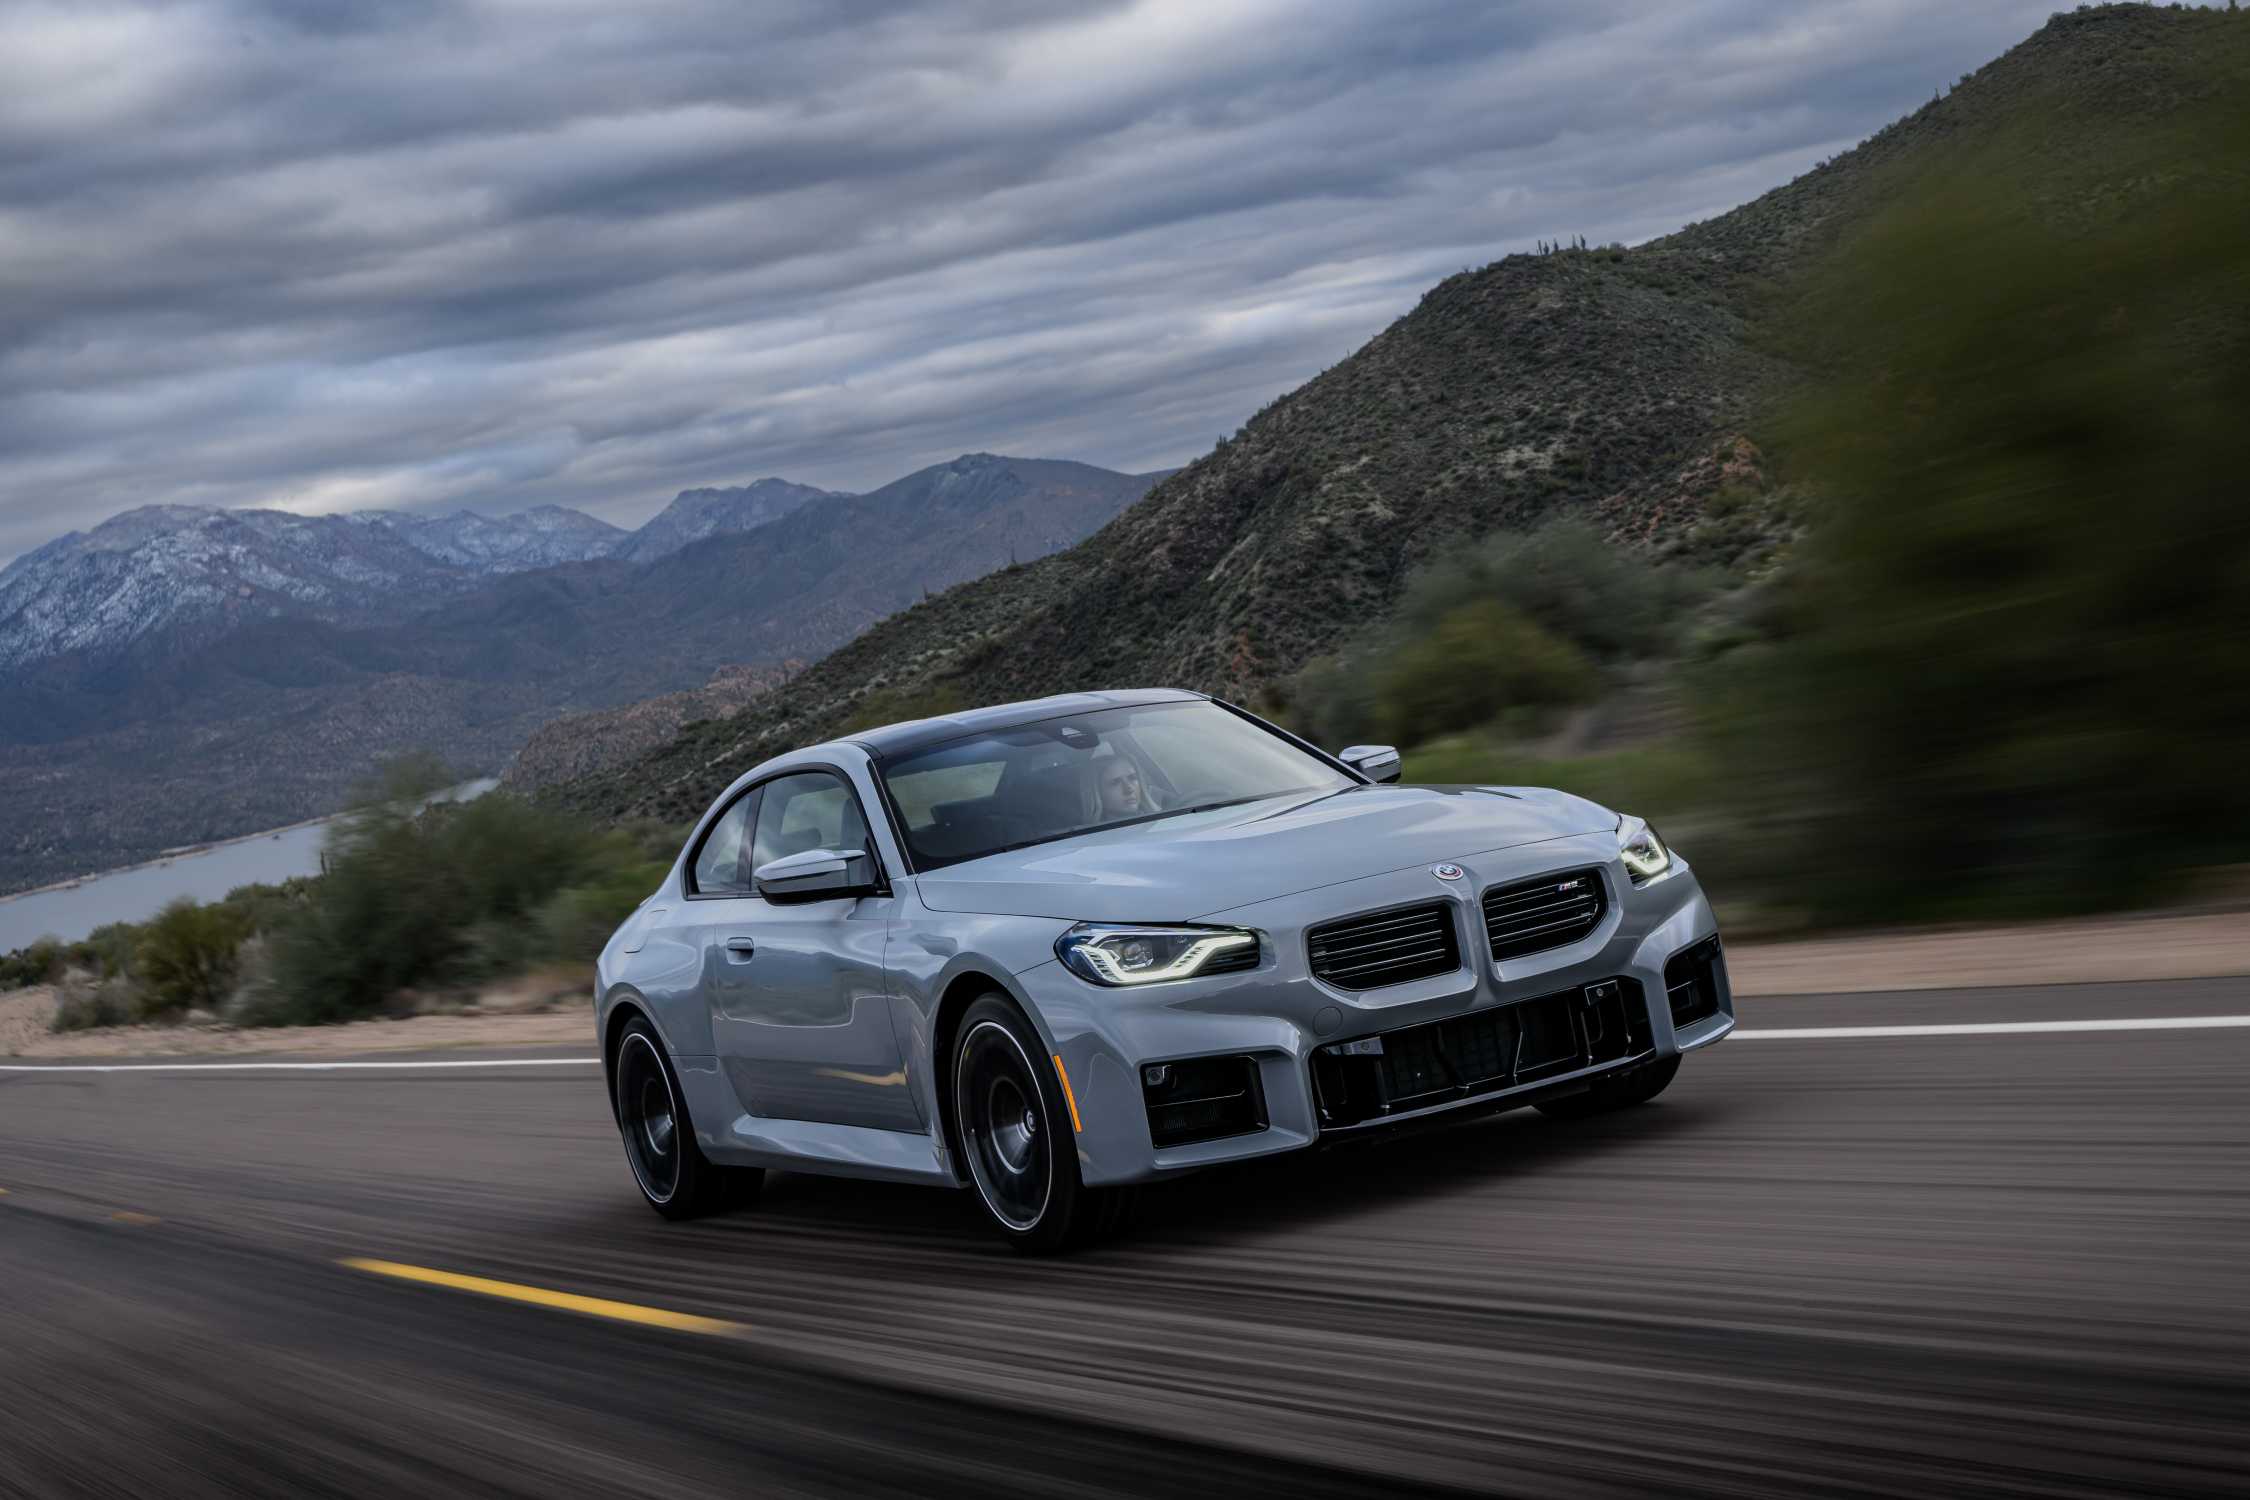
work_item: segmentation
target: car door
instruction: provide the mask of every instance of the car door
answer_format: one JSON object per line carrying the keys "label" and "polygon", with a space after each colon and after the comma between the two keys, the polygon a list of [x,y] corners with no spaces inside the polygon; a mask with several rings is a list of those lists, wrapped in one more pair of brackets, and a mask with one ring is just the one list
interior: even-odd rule
{"label": "car door", "polygon": [[[915,1131],[925,1128],[906,1081],[888,999],[883,961],[886,932],[895,912],[895,897],[883,895],[788,901],[767,900],[753,891],[722,903],[724,918],[709,929],[706,961],[715,1049],[746,1110],[763,1117]],[[880,865],[858,797],[847,780],[833,769],[794,771],[762,783],[745,823],[750,832],[741,866],[746,884],[759,865],[815,847],[865,851]]]}

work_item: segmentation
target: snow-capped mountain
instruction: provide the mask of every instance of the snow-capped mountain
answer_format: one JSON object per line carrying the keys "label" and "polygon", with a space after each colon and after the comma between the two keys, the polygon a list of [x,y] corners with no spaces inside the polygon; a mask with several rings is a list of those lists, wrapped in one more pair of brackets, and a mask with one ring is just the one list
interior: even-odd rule
{"label": "snow-capped mountain", "polygon": [[547,505],[500,517],[463,510],[445,515],[374,510],[330,516],[170,505],[143,507],[111,518],[89,531],[68,533],[17,559],[0,573],[0,672],[75,653],[102,660],[127,651],[164,653],[199,646],[244,623],[281,616],[345,622],[396,622],[444,603],[497,576],[607,558],[646,564],[698,541],[763,525],[831,492],[766,478],[743,488],[686,490],[639,531],[629,532],[576,510]]}
{"label": "snow-capped mountain", "polygon": [[124,513],[85,533],[72,532],[18,559],[0,574],[0,670],[67,653],[107,654],[122,651],[168,631],[184,630],[187,645],[210,638],[235,623],[284,613],[339,620],[437,601],[476,581],[476,573],[440,561],[391,529],[336,516],[302,516],[280,511],[153,506]]}
{"label": "snow-capped mountain", "polygon": [[582,561],[609,555],[631,535],[620,528],[575,510],[546,504],[511,515],[495,517],[464,510],[442,517],[387,511],[365,511],[346,517],[361,524],[389,527],[412,546],[441,561],[483,573],[505,572]]}

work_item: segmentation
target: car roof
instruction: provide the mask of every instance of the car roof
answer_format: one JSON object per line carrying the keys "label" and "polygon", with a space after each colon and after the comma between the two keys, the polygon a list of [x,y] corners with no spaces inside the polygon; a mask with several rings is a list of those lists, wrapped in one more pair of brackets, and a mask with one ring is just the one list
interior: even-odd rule
{"label": "car roof", "polygon": [[845,737],[843,742],[859,746],[877,761],[892,760],[975,733],[1004,730],[1053,718],[1123,706],[1204,700],[1205,694],[1176,689],[1096,690],[1057,695],[888,725]]}

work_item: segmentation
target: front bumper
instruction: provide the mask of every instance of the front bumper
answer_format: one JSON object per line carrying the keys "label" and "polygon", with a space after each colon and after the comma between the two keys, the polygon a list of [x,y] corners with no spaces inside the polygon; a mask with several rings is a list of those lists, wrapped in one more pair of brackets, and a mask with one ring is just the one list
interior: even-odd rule
{"label": "front bumper", "polygon": [[[1675,1027],[1666,963],[1718,934],[1708,903],[1684,861],[1656,882],[1634,887],[1616,860],[1613,836],[1565,838],[1461,861],[1467,878],[1443,883],[1422,867],[1333,885],[1199,919],[1258,930],[1262,956],[1257,970],[1132,990],[1092,987],[1055,962],[1016,975],[1044,1022],[1074,1089],[1080,1123],[1076,1138],[1082,1177],[1091,1185],[1135,1182],[1454,1114],[1508,1108],[1583,1086],[1597,1076],[1717,1042],[1734,1026],[1732,998],[1714,943],[1696,954],[1705,990]],[[1303,934],[1316,923],[1405,903],[1448,902],[1457,925],[1463,966],[1451,973],[1355,993],[1313,975]],[[1263,1127],[1161,1149],[1152,1140],[1142,1067],[1222,1055],[1251,1058]],[[1602,869],[1609,899],[1602,920],[1581,940],[1540,953],[1495,962],[1485,941],[1480,898],[1487,888],[1592,866]],[[1456,1084],[1451,1076],[1415,1081],[1410,1046],[1397,1047],[1379,1085],[1363,1083],[1359,1105],[1341,1109],[1334,1044],[1388,1034],[1403,1041],[1419,1036],[1529,1049],[1529,1067]],[[1597,1018],[1575,1023],[1581,1051],[1568,1053],[1549,1020],[1535,1020],[1534,1009],[1585,1001],[1612,982],[1625,992],[1630,1035]],[[1359,1116],[1369,1086],[1385,1096],[1377,1113]]]}

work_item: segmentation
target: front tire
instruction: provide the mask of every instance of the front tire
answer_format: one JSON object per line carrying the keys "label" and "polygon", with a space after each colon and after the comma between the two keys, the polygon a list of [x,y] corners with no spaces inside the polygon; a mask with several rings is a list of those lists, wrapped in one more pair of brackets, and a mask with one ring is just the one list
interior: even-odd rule
{"label": "front tire", "polygon": [[632,1174],[650,1208],[668,1220],[687,1220],[743,1206],[754,1200],[763,1182],[763,1169],[724,1167],[710,1162],[699,1149],[677,1075],[660,1040],[646,1020],[636,1019],[621,1034],[614,1069],[616,1113]]}
{"label": "front tire", "polygon": [[1537,1104],[1538,1109],[1554,1118],[1577,1119],[1645,1103],[1656,1097],[1673,1081],[1680,1069],[1681,1057],[1674,1055],[1651,1062],[1622,1075],[1598,1080],[1588,1090]]}
{"label": "front tire", "polygon": [[1035,1030],[1012,1001],[995,993],[979,999],[964,1013],[954,1043],[951,1068],[953,1115],[961,1155],[986,1221],[1012,1248],[1025,1253],[1052,1253],[1099,1237],[1117,1228],[1127,1206],[1123,1191],[1086,1188],[1079,1172],[1071,1113],[1052,1064]]}

